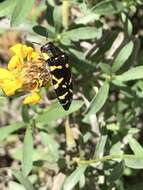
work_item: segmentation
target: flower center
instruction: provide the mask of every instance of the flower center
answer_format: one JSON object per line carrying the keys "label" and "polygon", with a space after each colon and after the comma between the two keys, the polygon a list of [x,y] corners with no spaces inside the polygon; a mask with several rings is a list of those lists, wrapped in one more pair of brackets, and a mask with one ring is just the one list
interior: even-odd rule
{"label": "flower center", "polygon": [[43,60],[39,58],[39,59],[29,61],[24,64],[23,63],[23,67],[21,73],[20,78],[22,81],[23,85],[22,85],[24,90],[30,91],[40,87],[45,86],[48,84],[50,77],[45,61],[43,61]]}

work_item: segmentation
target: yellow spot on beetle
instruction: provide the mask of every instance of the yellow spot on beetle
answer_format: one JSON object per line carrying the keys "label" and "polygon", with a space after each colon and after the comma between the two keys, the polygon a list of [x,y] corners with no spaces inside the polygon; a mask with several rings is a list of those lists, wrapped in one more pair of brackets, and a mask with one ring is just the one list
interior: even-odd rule
{"label": "yellow spot on beetle", "polygon": [[56,89],[60,86],[58,85],[65,79],[63,77],[59,79],[58,79],[53,75],[52,74],[52,79],[56,81],[57,82],[54,86],[55,90]]}
{"label": "yellow spot on beetle", "polygon": [[59,99],[64,100],[62,99],[66,99],[65,98],[68,93],[67,91],[66,93],[60,96],[59,95]]}
{"label": "yellow spot on beetle", "polygon": [[50,66],[50,70],[53,71],[57,69],[62,69],[62,66]]}

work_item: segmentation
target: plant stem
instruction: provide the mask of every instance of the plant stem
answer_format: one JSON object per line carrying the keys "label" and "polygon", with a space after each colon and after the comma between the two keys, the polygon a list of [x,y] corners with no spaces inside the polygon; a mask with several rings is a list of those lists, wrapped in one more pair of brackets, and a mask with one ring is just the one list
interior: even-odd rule
{"label": "plant stem", "polygon": [[99,158],[97,158],[93,160],[78,160],[77,158],[76,162],[79,164],[87,165],[92,164],[94,164],[98,162],[103,162],[108,160],[119,159],[133,159],[142,158],[140,157],[135,156],[137,155],[125,154],[111,154],[113,155],[109,155]]}

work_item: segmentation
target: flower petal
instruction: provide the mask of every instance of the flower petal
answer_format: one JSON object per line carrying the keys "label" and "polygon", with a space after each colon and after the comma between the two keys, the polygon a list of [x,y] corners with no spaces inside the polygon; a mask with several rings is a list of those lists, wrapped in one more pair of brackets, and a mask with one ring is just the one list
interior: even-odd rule
{"label": "flower petal", "polygon": [[13,46],[9,49],[13,52],[13,53],[21,57],[22,55],[22,46],[24,45],[20,44],[17,44]]}
{"label": "flower petal", "polygon": [[2,81],[6,79],[13,80],[11,79],[15,79],[14,78],[11,72],[6,69],[2,68],[0,68],[0,81]]}
{"label": "flower petal", "polygon": [[23,50],[23,55],[26,55],[24,57],[28,56],[27,57],[27,60],[30,60],[31,59],[32,51],[33,53],[33,48],[31,47],[29,47],[25,45],[23,45],[23,49],[22,52]]}
{"label": "flower petal", "polygon": [[36,59],[40,57],[39,53],[38,52],[34,52],[34,50],[31,55],[31,59]]}
{"label": "flower petal", "polygon": [[10,59],[10,60],[8,64],[8,70],[12,71],[15,70],[21,70],[22,65],[22,61],[21,63],[19,56],[15,55]]}
{"label": "flower petal", "polygon": [[17,80],[11,72],[5,69],[1,68],[0,69],[0,86],[7,96],[13,95],[17,89],[21,88],[22,85],[20,80]]}
{"label": "flower petal", "polygon": [[24,101],[23,99],[23,104],[35,104],[39,102],[41,98],[40,94],[37,92],[32,92],[29,96],[25,97]]}
{"label": "flower petal", "polygon": [[17,44],[13,46],[9,49],[18,56],[22,58],[25,58],[27,55],[28,59],[29,57],[30,59],[33,52],[33,48],[22,44]]}
{"label": "flower petal", "polygon": [[0,86],[6,95],[6,96],[10,96],[15,94],[15,91],[21,88],[21,83],[17,80],[5,80],[2,85],[1,83]]}

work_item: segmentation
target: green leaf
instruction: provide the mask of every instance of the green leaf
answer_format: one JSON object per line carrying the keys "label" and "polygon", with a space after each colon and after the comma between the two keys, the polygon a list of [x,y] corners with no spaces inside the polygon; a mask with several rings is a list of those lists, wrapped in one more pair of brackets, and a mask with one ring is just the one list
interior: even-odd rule
{"label": "green leaf", "polygon": [[120,51],[115,59],[113,64],[112,67],[112,71],[115,72],[119,70],[126,61],[127,61],[131,54],[133,50],[134,45],[132,41],[131,41],[125,45]]}
{"label": "green leaf", "polygon": [[95,20],[99,20],[100,17],[98,17],[100,16],[95,13],[91,12],[90,13],[88,12],[87,14],[83,16],[82,14],[82,16],[77,18],[76,20],[75,18],[75,23],[78,24],[85,24],[85,25],[90,22],[93,22]]}
{"label": "green leaf", "polygon": [[38,123],[47,124],[51,123],[51,122],[56,120],[60,118],[62,118],[76,111],[83,105],[83,101],[74,100],[71,105],[69,110],[67,111],[65,111],[59,103],[59,102],[54,103],[46,109],[45,108],[45,112],[38,115],[37,116],[35,119],[36,122]]}
{"label": "green leaf", "polygon": [[121,19],[124,25],[125,34],[127,31],[128,36],[131,36],[133,31],[133,26],[127,15],[123,12],[121,14]]}
{"label": "green leaf", "polygon": [[106,143],[107,139],[107,135],[102,135],[99,139],[97,143],[96,148],[94,155],[93,159],[94,158],[98,158],[103,156],[104,154],[104,150]]}
{"label": "green leaf", "polygon": [[108,82],[104,82],[103,86],[101,87],[97,95],[93,98],[87,111],[86,112],[84,119],[84,122],[88,117],[89,119],[89,116],[96,113],[102,108],[106,101],[108,97],[109,89],[109,84]]}
{"label": "green leaf", "polygon": [[22,115],[23,120],[25,123],[29,123],[30,121],[29,110],[28,105],[22,105],[21,115]]}
{"label": "green leaf", "polygon": [[88,166],[78,166],[74,172],[68,177],[66,179],[63,186],[63,190],[72,190],[75,185],[79,182],[85,171],[87,167]]}
{"label": "green leaf", "polygon": [[[112,146],[110,150],[110,154],[112,155],[116,154],[114,155],[118,154],[122,155],[123,154],[122,147],[122,143],[120,141],[116,143],[112,145]],[[122,159],[123,158],[119,158],[115,159],[116,161],[120,162]]]}
{"label": "green leaf", "polygon": [[57,161],[59,157],[59,151],[58,150],[59,146],[52,136],[43,132],[40,132],[40,135],[42,143],[47,147],[49,153],[53,159],[51,160],[56,161]]}
{"label": "green leaf", "polygon": [[57,32],[59,32],[62,26],[62,17],[61,12],[62,14],[61,6],[55,6],[54,9],[53,13],[54,25],[55,27]]}
{"label": "green leaf", "polygon": [[127,137],[129,145],[132,150],[136,156],[141,157],[143,157],[143,147],[130,135],[127,136]]}
{"label": "green leaf", "polygon": [[[84,53],[75,49],[76,48],[69,48],[69,52],[76,56],[78,59],[78,60],[87,61],[85,58]],[[84,67],[85,67],[85,66],[84,65]],[[87,67],[88,67],[88,66],[87,65]]]}
{"label": "green leaf", "polygon": [[92,8],[92,13],[93,11],[98,15],[112,15],[110,14],[118,13],[124,10],[124,7],[122,3],[117,1],[111,0],[105,0],[107,1],[100,2]]}
{"label": "green leaf", "polygon": [[112,14],[120,12],[124,10],[124,7],[121,2],[116,1],[112,0],[105,0],[107,1],[100,2],[97,4],[91,9],[89,9],[85,12],[83,13],[85,14],[80,17],[78,17],[75,21],[76,24],[85,24],[85,25],[90,22],[92,22],[96,20],[99,20],[101,15],[112,15]]}
{"label": "green leaf", "polygon": [[83,142],[85,143],[89,142],[88,141],[92,136],[93,135],[89,132],[88,132],[84,135],[83,136]]}
{"label": "green leaf", "polygon": [[122,149],[122,143],[120,141],[112,145],[111,150],[110,148],[110,152],[111,156],[113,154],[121,154],[124,152],[120,149]]}
{"label": "green leaf", "polygon": [[22,172],[14,170],[13,169],[13,174],[17,179],[25,188],[27,190],[34,190],[34,188],[28,178],[29,177],[24,177],[22,173]]}
{"label": "green leaf", "polygon": [[[115,80],[117,79],[110,81],[116,86],[122,87],[126,87],[126,84],[119,80]],[[106,126],[110,128],[110,125]]]}
{"label": "green leaf", "polygon": [[120,178],[123,174],[124,169],[124,165],[123,162],[119,162],[121,163],[117,163],[115,167],[114,167],[110,173],[110,175],[108,177],[109,182],[112,183],[113,183]]}
{"label": "green leaf", "polygon": [[33,140],[31,127],[27,127],[24,139],[23,153],[22,168],[22,172],[24,176],[27,176],[31,170],[33,165],[33,157],[32,159],[33,155]]}
{"label": "green leaf", "polygon": [[0,3],[0,17],[6,16],[10,16],[13,11],[13,10],[15,6],[18,1],[19,0],[6,0]]}
{"label": "green leaf", "polygon": [[12,133],[23,127],[24,127],[24,123],[22,122],[16,122],[18,123],[14,123],[10,125],[6,126],[0,128],[0,141],[2,141],[6,138]]}
{"label": "green leaf", "polygon": [[141,158],[137,158],[139,157],[135,158],[126,158],[124,159],[125,163],[125,167],[126,166],[130,168],[137,169],[143,169],[143,157]]}
{"label": "green leaf", "polygon": [[133,80],[142,79],[143,77],[143,66],[138,66],[136,67],[135,67],[131,69],[126,72],[122,73],[124,74],[118,75],[116,76],[115,81],[119,81],[124,82]]}
{"label": "green leaf", "polygon": [[111,74],[111,70],[112,70],[109,64],[100,63],[99,66],[103,72],[109,75]]}
{"label": "green leaf", "polygon": [[[96,148],[94,153],[93,158],[94,159],[98,158],[103,157],[106,143],[107,139],[107,135],[104,135],[100,136],[100,137],[97,142]],[[97,168],[100,163],[101,165],[101,162],[97,162],[95,163],[90,165],[93,167]]]}
{"label": "green leaf", "polygon": [[[48,149],[46,148],[38,148],[37,150],[37,148],[33,150],[33,157],[32,155],[33,162],[41,160],[39,161],[47,161],[51,163],[52,161],[52,163],[57,161],[57,157],[55,158],[54,159],[52,153],[51,155]],[[13,159],[17,160],[22,161],[23,155],[23,148],[21,147],[17,148],[14,148],[16,149],[12,150],[10,154]]]}
{"label": "green leaf", "polygon": [[22,22],[28,15],[30,12],[35,1],[33,0],[25,0],[24,2],[20,1],[17,1],[17,3],[13,11],[11,19],[11,26],[16,26]]}
{"label": "green leaf", "polygon": [[95,65],[93,65],[90,61],[85,59],[85,56],[83,52],[75,50],[76,49],[69,48],[69,50],[68,50],[70,53],[70,57],[72,61],[72,65],[80,74],[92,70],[92,71],[96,69]]}
{"label": "green leaf", "polygon": [[33,31],[38,34],[42,36],[48,37],[48,33],[49,34],[47,29],[45,27],[38,25],[36,25],[33,27]]}
{"label": "green leaf", "polygon": [[11,190],[27,190],[23,187],[24,186],[20,184],[13,181],[10,181],[8,185],[8,189]]}
{"label": "green leaf", "polygon": [[99,35],[101,35],[101,29],[95,28],[96,27],[92,27],[86,26],[88,27],[82,27],[70,30],[62,33],[62,38],[69,39],[72,41],[76,42],[80,40],[90,39],[97,38],[98,38]]}

